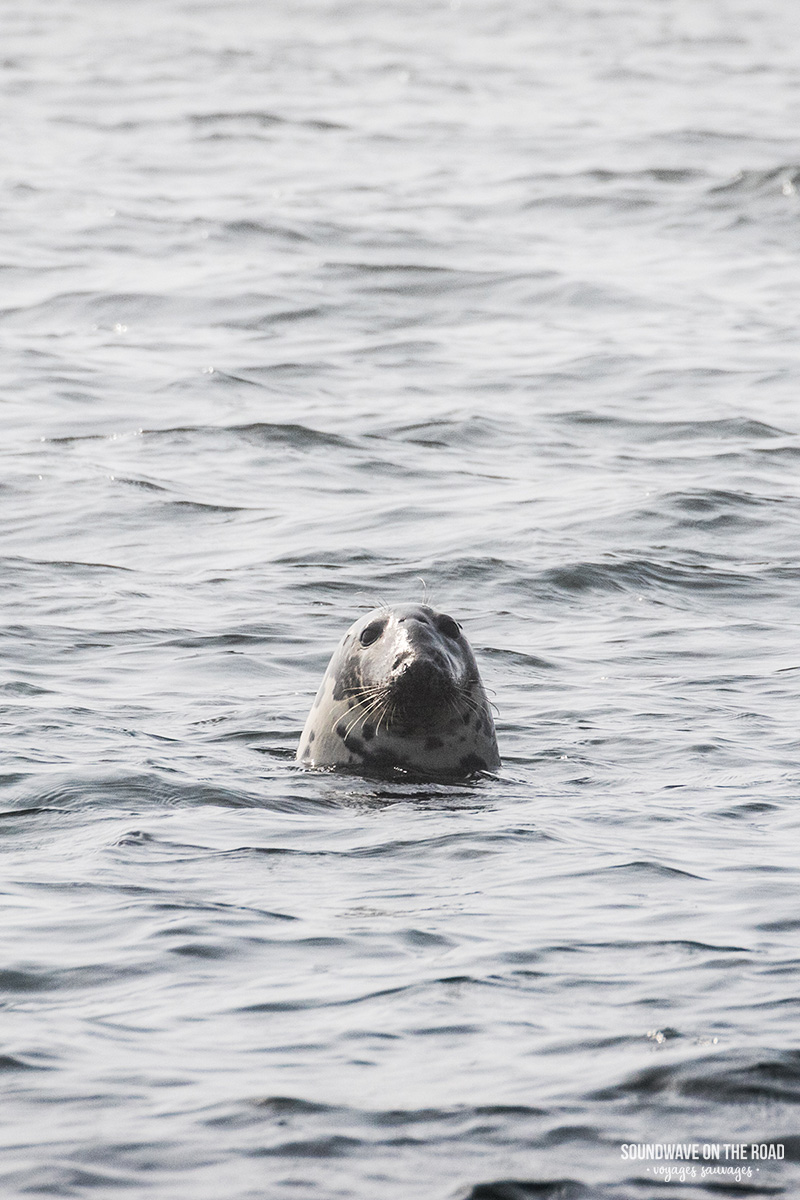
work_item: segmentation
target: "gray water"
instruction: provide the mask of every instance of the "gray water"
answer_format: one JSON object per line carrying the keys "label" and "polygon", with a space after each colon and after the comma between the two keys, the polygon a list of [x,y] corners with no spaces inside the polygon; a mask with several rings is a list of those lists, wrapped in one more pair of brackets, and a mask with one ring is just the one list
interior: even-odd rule
{"label": "gray water", "polygon": [[[795,6],[784,0],[384,0],[5,1],[1,6],[2,666],[2,1195],[175,1200],[579,1200],[798,1194],[800,1187],[798,586],[800,582],[800,97]],[[333,646],[367,606],[422,599],[462,620],[497,706],[502,773],[458,786],[303,772],[292,762],[301,726]],[[623,1143],[780,1145],[784,1161],[746,1162],[750,1174],[663,1180],[650,1163],[623,1158]]]}

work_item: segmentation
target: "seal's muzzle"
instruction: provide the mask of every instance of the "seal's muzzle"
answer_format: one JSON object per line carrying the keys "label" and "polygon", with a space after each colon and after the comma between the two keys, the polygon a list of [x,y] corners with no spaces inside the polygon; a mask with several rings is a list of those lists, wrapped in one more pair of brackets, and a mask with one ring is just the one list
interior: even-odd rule
{"label": "seal's muzzle", "polygon": [[448,672],[434,661],[426,658],[411,658],[403,662],[392,679],[391,690],[393,716],[407,728],[412,729],[423,725],[428,726],[436,723],[436,716],[445,706],[453,691],[453,684]]}

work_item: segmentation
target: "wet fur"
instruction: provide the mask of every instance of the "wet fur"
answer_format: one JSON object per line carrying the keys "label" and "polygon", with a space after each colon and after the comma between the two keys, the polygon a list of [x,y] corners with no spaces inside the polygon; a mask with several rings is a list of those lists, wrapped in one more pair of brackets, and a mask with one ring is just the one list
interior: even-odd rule
{"label": "wet fur", "polygon": [[466,778],[481,771],[497,770],[500,763],[492,714],[471,648],[456,622],[427,605],[375,609],[358,620],[345,634],[332,657],[303,730],[296,759],[308,767],[346,767],[354,770],[380,773],[398,768],[427,777]]}

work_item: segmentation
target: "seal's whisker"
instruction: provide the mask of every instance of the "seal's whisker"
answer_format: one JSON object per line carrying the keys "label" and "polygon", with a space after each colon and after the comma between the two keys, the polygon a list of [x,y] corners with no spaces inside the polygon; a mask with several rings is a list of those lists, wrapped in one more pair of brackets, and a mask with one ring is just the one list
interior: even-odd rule
{"label": "seal's whisker", "polygon": [[384,719],[388,717],[386,721],[386,730],[390,728],[392,721],[393,710],[394,706],[392,698],[390,694],[387,698],[383,711],[379,717],[375,732],[376,739],[380,732]]}
{"label": "seal's whisker", "polygon": [[370,609],[376,609],[387,613],[391,611],[391,606],[377,594],[373,594],[372,600],[368,600],[364,596],[363,598],[365,602],[364,606],[368,605]]}
{"label": "seal's whisker", "polygon": [[379,695],[373,698],[368,704],[358,710],[355,717],[346,728],[346,736],[350,734],[351,732],[359,723],[366,723],[367,718],[374,713],[380,708],[382,697]]}
{"label": "seal's whisker", "polygon": [[365,701],[359,704],[358,711],[362,713],[369,714],[374,713],[381,705],[385,698],[385,696],[382,692],[365,699]]}
{"label": "seal's whisker", "polygon": [[480,706],[476,705],[469,694],[462,691],[455,695],[447,698],[447,702],[449,713],[460,721],[463,717],[465,709],[477,716],[481,711]]}
{"label": "seal's whisker", "polygon": [[379,596],[374,593],[371,598],[366,593],[361,593],[358,598],[358,608],[376,609],[386,613],[391,613],[391,606]]}
{"label": "seal's whisker", "polygon": [[349,689],[348,694],[353,698],[359,701],[369,700],[376,696],[380,696],[388,692],[388,687],[384,682],[370,687],[357,687]]}
{"label": "seal's whisker", "polygon": [[379,704],[376,709],[374,715],[376,715],[375,732],[376,739],[379,735],[386,709],[386,700],[383,704]]}
{"label": "seal's whisker", "polygon": [[477,715],[481,710],[481,705],[477,703],[468,690],[464,689],[459,693],[458,700],[454,702],[457,706],[462,705]]}
{"label": "seal's whisker", "polygon": [[360,699],[368,699],[376,695],[382,694],[387,691],[386,685],[382,684],[371,687],[349,688],[349,693],[353,698]]}
{"label": "seal's whisker", "polygon": [[365,719],[366,714],[371,706],[364,707],[366,708],[359,707],[353,717],[346,726],[345,731],[345,737],[349,736],[352,731],[359,723],[361,721]]}

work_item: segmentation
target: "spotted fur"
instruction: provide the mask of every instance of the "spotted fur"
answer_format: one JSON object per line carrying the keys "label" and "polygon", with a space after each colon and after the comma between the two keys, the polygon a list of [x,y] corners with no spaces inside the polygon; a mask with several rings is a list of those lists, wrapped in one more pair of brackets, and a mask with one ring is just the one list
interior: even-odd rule
{"label": "spotted fur", "polygon": [[306,722],[297,752],[297,761],[308,767],[346,767],[357,771],[384,772],[399,768],[421,776],[463,778],[500,768],[500,761],[493,719],[471,647],[455,620],[425,605],[373,610],[355,623],[342,638],[331,659]]}

